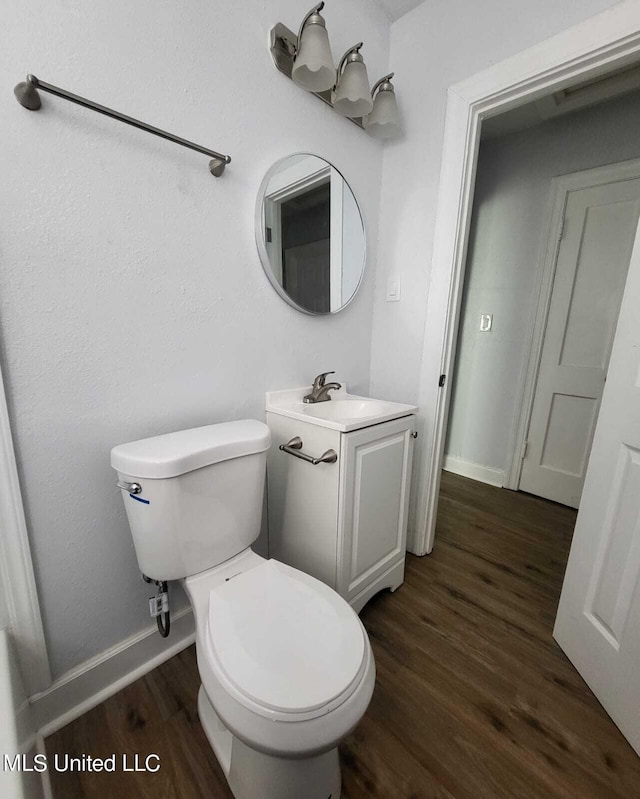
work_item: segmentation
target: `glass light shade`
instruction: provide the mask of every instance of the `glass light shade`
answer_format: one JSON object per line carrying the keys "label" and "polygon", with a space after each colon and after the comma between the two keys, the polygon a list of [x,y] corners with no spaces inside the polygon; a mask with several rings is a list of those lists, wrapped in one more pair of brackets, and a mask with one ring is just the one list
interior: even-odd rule
{"label": "glass light shade", "polygon": [[370,89],[366,65],[361,61],[348,61],[340,78],[334,95],[333,106],[338,113],[346,117],[361,117],[367,114],[372,110],[373,104],[370,93]]}
{"label": "glass light shade", "polygon": [[295,59],[291,77],[299,85],[308,91],[321,92],[332,89],[335,82],[335,68],[326,28],[319,24],[307,24],[303,29],[300,38],[299,48]]}
{"label": "glass light shade", "polygon": [[377,138],[389,138],[395,136],[400,130],[395,93],[389,89],[377,92],[374,102],[372,111],[364,121],[366,130]]}

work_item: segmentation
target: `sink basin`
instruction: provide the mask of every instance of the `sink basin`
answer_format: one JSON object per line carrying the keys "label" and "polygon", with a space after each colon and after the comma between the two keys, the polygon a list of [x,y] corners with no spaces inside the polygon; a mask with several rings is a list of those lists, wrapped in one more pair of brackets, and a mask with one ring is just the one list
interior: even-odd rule
{"label": "sink basin", "polygon": [[343,419],[349,420],[354,419],[363,419],[373,417],[384,414],[385,409],[383,404],[372,400],[360,399],[354,397],[349,399],[333,399],[325,402],[306,405],[303,412],[308,415],[322,419],[336,420]]}
{"label": "sink basin", "polygon": [[267,393],[266,408],[268,412],[277,414],[341,432],[348,432],[413,414],[418,410],[416,406],[407,405],[348,394],[345,385],[341,389],[331,393],[331,400],[319,403],[305,404],[302,398],[309,393],[309,387]]}

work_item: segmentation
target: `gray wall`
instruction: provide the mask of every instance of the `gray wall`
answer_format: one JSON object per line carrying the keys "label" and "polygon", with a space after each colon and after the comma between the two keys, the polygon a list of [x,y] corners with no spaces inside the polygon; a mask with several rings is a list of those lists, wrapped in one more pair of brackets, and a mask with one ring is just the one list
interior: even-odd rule
{"label": "gray wall", "polygon": [[[503,471],[507,465],[514,418],[519,409],[516,394],[537,297],[540,264],[548,234],[546,217],[553,177],[616,162],[640,157],[640,94],[635,93],[516,133],[481,143],[455,377],[446,449],[448,455]],[[494,313],[493,332],[479,333],[480,313]]]}
{"label": "gray wall", "polygon": [[7,604],[7,600],[5,594],[6,590],[4,576],[0,568],[0,629],[2,629],[9,624],[9,616]]}
{"label": "gray wall", "polygon": [[[48,647],[55,677],[148,626],[147,589],[140,581],[129,531],[108,454],[114,444],[168,431],[235,418],[263,416],[264,391],[308,384],[314,375],[330,368],[360,394],[368,391],[373,287],[381,174],[382,146],[275,71],[267,46],[268,30],[279,19],[295,30],[309,5],[295,0],[211,3],[204,0],[24,0],[0,4],[0,49],[2,144],[0,151],[0,353],[9,402]],[[296,312],[277,296],[263,273],[254,245],[254,203],[263,174],[276,159],[299,150],[318,153],[334,163],[347,178],[360,201],[369,233],[367,270],[362,291],[346,311],[332,318],[314,318]],[[17,105],[10,90],[29,71],[48,81],[232,155],[233,161],[221,181],[209,176],[206,158],[44,94],[42,111],[33,114]],[[371,77],[388,72],[389,19],[368,0],[347,0],[327,6],[326,17],[336,57],[355,41],[366,40]]]}
{"label": "gray wall", "polygon": [[[429,0],[392,25],[390,68],[395,70],[398,101],[403,117],[403,137],[385,146],[379,249],[379,266],[376,279],[371,369],[371,386],[375,396],[406,402],[416,402],[423,341],[441,160],[447,88],[452,85],[617,3],[613,0],[485,0],[480,3],[469,0]],[[402,281],[402,299],[388,304],[384,297],[388,275],[398,275]]]}

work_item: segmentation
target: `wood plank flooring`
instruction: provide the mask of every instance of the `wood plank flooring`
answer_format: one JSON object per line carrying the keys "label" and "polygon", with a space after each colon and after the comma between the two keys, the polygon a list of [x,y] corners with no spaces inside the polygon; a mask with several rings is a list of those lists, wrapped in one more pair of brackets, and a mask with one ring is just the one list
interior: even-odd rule
{"label": "wood plank flooring", "polygon": [[[408,557],[406,583],[393,595],[386,592],[375,597],[361,613],[375,652],[378,678],[372,704],[357,730],[341,745],[344,799],[640,799],[640,761],[551,637],[552,629],[575,518],[575,511],[537,498],[491,487],[444,472],[435,551],[427,558]],[[190,648],[46,740],[48,755],[159,753],[163,768],[156,774],[51,774],[56,799],[233,799],[200,726],[195,708],[199,682],[194,651]]]}

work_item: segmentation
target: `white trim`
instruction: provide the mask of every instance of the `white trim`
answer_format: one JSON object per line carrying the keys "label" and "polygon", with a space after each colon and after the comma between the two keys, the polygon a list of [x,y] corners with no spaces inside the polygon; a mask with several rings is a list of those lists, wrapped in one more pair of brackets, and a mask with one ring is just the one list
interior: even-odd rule
{"label": "white trim", "polygon": [[[43,794],[43,799],[54,799],[50,776],[50,769],[46,769],[40,773],[42,790]],[[36,737],[35,749],[36,753],[46,756],[46,747],[44,737],[42,734],[38,733]]]}
{"label": "white trim", "polygon": [[[278,284],[282,284],[283,276],[282,245],[282,204],[287,201],[304,193],[311,188],[325,184],[331,181],[331,171],[333,167],[327,165],[310,172],[301,169],[301,163],[274,175],[269,184],[272,191],[264,196],[263,232],[266,232],[267,220],[271,224],[272,242],[267,242],[264,236],[264,244],[269,256],[270,265]],[[282,177],[289,175],[283,182]],[[278,185],[272,186],[275,180]],[[316,156],[309,156],[315,160]]]}
{"label": "white trim", "polygon": [[524,448],[530,420],[546,325],[560,241],[560,232],[566,205],[566,193],[558,191],[559,177],[551,180],[550,200],[545,213],[545,222],[543,229],[545,244],[542,250],[542,259],[537,267],[536,288],[537,300],[530,315],[525,344],[525,354],[522,362],[515,393],[515,409],[509,441],[509,452],[506,468],[505,486],[513,490],[518,489],[524,456]]}
{"label": "white trim", "polygon": [[[415,527],[410,549],[417,554],[429,553],[433,546],[441,465],[443,454],[462,287],[470,221],[481,120],[501,113],[576,83],[611,71],[637,60],[640,53],[640,1],[626,0],[572,28],[502,62],[449,89],[432,263],[419,385],[419,402],[424,430],[424,444],[418,460],[419,479]],[[437,388],[439,374],[449,375],[444,389]]]}
{"label": "white trim", "polygon": [[504,487],[505,475],[504,470],[479,464],[451,455],[445,455],[443,461],[443,469],[449,472],[453,473],[500,488]]}
{"label": "white trim", "polygon": [[7,404],[2,376],[0,372],[0,590],[4,591],[6,608],[10,627],[27,694],[46,689],[51,683],[51,675],[38,598],[14,450]]}
{"label": "white trim", "polygon": [[[323,158],[310,154],[304,154],[304,158],[299,159],[294,165],[275,171],[270,178],[268,185],[269,192],[265,192],[265,198],[271,199],[275,202],[281,202],[295,197],[306,192],[309,188],[329,181],[331,167]],[[282,164],[290,159],[286,158],[277,163]]]}
{"label": "white trim", "polygon": [[331,166],[330,202],[330,308],[342,308],[343,266],[344,215],[343,205],[344,191],[344,181],[336,169]]}
{"label": "white trim", "polygon": [[195,630],[192,610],[189,606],[172,616],[170,638],[166,640],[159,635],[155,625],[126,639],[98,656],[71,670],[54,682],[49,689],[31,698],[35,722],[40,735],[47,737],[90,710],[190,645],[195,641]]}
{"label": "white trim", "polygon": [[546,216],[548,221],[544,228],[545,242],[542,259],[538,268],[538,299],[530,327],[526,355],[516,391],[516,403],[517,411],[514,418],[514,429],[511,437],[510,456],[506,471],[505,487],[518,490],[523,460],[522,455],[531,417],[541,359],[544,336],[547,324],[557,261],[561,242],[560,238],[568,197],[571,192],[622,181],[640,179],[640,158],[594,168],[579,171],[554,178],[551,182],[550,201]]}

